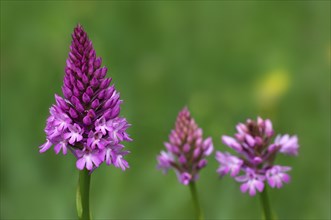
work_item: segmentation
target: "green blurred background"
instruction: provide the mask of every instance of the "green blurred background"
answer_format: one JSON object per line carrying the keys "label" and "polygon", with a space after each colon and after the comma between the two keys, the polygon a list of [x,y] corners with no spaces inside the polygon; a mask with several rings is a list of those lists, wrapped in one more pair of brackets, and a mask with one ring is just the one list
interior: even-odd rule
{"label": "green blurred background", "polygon": [[[52,150],[42,155],[38,154],[38,146],[45,141],[44,127],[49,108],[54,102],[54,93],[61,93],[65,62],[69,49],[71,32],[77,23],[82,24],[93,42],[98,56],[102,57],[124,102],[121,113],[133,126],[128,130],[135,142],[125,144],[131,153],[127,158],[132,168],[124,172],[116,168],[103,165],[93,173],[91,194],[92,212],[95,219],[152,219],[193,218],[191,199],[188,188],[178,183],[174,171],[164,176],[156,167],[156,156],[162,149],[179,110],[186,104],[198,123],[204,130],[205,136],[212,136],[216,150],[227,150],[220,140],[222,134],[233,134],[235,123],[259,116],[271,118],[278,133],[298,134],[300,143],[300,155],[296,158],[279,156],[277,160],[280,164],[293,166],[291,183],[279,190],[270,190],[271,203],[279,219],[330,219],[330,1],[209,1],[205,2],[167,1],[150,2],[80,1],[1,1],[1,219],[76,219],[75,204],[75,195],[78,176],[73,155],[55,155]],[[206,218],[216,219],[256,219],[262,216],[258,197],[252,198],[240,192],[238,183],[228,177],[220,180],[215,171],[219,167],[212,155],[207,168],[203,170],[197,184]]]}

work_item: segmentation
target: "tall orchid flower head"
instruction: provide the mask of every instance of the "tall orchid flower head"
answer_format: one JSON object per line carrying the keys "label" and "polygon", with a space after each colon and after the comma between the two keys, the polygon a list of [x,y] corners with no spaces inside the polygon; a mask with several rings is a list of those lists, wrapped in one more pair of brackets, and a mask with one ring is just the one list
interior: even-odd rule
{"label": "tall orchid flower head", "polygon": [[274,132],[272,122],[268,119],[264,120],[258,116],[257,121],[250,120],[249,118],[245,124],[240,123],[236,126],[237,132],[233,137],[222,135],[222,142],[230,148],[236,151],[237,155],[233,155],[227,152],[216,152],[216,158],[220,165],[219,169],[216,171],[222,176],[228,174],[238,182],[242,182],[241,191],[244,193],[248,191],[251,196],[256,195],[256,191],[262,192],[264,189],[266,181],[272,188],[281,188],[283,183],[287,183],[290,181],[290,177],[287,172],[291,170],[291,167],[274,164],[275,159],[278,153],[293,156],[297,156],[299,147],[297,135],[291,136],[287,134],[283,135],[279,135],[274,139]]}
{"label": "tall orchid flower head", "polygon": [[45,152],[53,146],[57,155],[61,150],[64,155],[70,150],[77,157],[76,166],[79,170],[87,169],[93,170],[105,161],[107,165],[113,165],[124,170],[129,167],[128,163],[123,158],[128,152],[121,143],[124,141],[133,141],[126,132],[129,125],[125,118],[120,117],[120,105],[122,102],[120,95],[115,89],[114,85],[110,85],[112,79],[106,77],[107,67],[101,67],[102,59],[97,56],[92,44],[82,26],[78,25],[74,30],[68,59],[66,61],[65,74],[62,87],[63,97],[55,94],[56,103],[50,108],[50,115],[47,120],[45,129],[46,137],[46,143],[40,146],[40,153]]}
{"label": "tall orchid flower head", "polygon": [[158,162],[158,168],[162,169],[166,173],[168,169],[173,168],[177,175],[179,182],[187,186],[190,182],[197,180],[198,176],[198,172],[207,165],[206,157],[210,155],[213,151],[213,145],[211,136],[204,140],[203,137],[203,132],[201,128],[199,128],[195,121],[191,116],[189,111],[186,106],[179,114],[177,118],[174,131],[173,129],[169,136],[169,142],[165,142],[166,151],[161,151],[157,158]]}

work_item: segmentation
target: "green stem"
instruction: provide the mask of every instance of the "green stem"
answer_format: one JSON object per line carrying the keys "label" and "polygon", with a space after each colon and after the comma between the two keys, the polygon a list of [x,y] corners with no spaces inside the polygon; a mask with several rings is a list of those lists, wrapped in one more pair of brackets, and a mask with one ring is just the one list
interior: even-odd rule
{"label": "green stem", "polygon": [[200,206],[197,192],[196,187],[194,182],[192,182],[189,184],[192,197],[192,199],[193,201],[196,214],[196,219],[201,220],[205,219],[203,218],[203,214]]}
{"label": "green stem", "polygon": [[90,181],[90,175],[88,170],[87,169],[83,169],[85,170],[79,171],[79,180],[77,190],[76,204],[77,206],[77,213],[80,220],[89,220],[91,219],[89,207],[89,201]]}
{"label": "green stem", "polygon": [[266,220],[273,220],[272,215],[272,213],[268,197],[267,188],[266,186],[263,191],[260,194],[261,202],[262,208],[263,206],[264,218]]}

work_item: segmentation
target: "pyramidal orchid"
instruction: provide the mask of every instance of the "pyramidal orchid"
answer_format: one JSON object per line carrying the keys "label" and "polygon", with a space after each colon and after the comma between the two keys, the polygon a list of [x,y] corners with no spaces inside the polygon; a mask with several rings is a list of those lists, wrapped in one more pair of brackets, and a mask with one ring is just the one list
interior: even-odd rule
{"label": "pyramidal orchid", "polygon": [[222,177],[227,174],[234,178],[237,181],[242,183],[240,188],[243,193],[248,192],[250,196],[255,196],[259,192],[261,193],[262,203],[265,209],[266,219],[272,218],[270,208],[267,200],[266,183],[272,188],[281,188],[284,184],[290,182],[290,177],[288,173],[292,167],[275,164],[275,159],[278,154],[283,154],[291,156],[297,156],[299,147],[297,135],[291,136],[287,134],[283,135],[278,135],[273,140],[274,134],[272,123],[269,119],[263,120],[262,118],[258,117],[256,121],[249,119],[244,123],[240,123],[236,126],[237,132],[233,137],[222,135],[222,142],[238,154],[234,155],[227,152],[216,152],[216,158],[220,165],[217,171]]}
{"label": "pyramidal orchid", "polygon": [[195,121],[191,116],[187,107],[185,107],[179,114],[177,118],[174,131],[173,129],[169,136],[169,142],[165,142],[166,151],[161,151],[160,155],[157,157],[158,163],[158,168],[163,170],[165,174],[171,167],[176,172],[179,182],[185,185],[190,185],[191,192],[198,218],[202,220],[202,215],[199,203],[198,202],[197,193],[194,182],[199,178],[199,171],[207,165],[206,157],[210,155],[213,151],[213,145],[211,137],[203,139],[203,132],[201,128],[199,128]]}
{"label": "pyramidal orchid", "polygon": [[[123,141],[132,141],[126,131],[129,125],[125,118],[120,117],[120,106],[122,102],[120,95],[116,90],[114,85],[110,85],[112,78],[106,78],[107,68],[101,66],[102,62],[101,58],[97,56],[92,44],[82,26],[78,24],[72,35],[72,41],[68,58],[66,61],[65,74],[62,87],[63,97],[59,95],[55,94],[55,99],[56,103],[50,108],[50,115],[47,120],[45,129],[46,137],[46,142],[40,146],[40,153],[43,153],[53,146],[56,154],[63,153],[64,155],[70,152],[76,157],[76,167],[84,173],[92,172],[96,168],[104,162],[108,165],[112,165],[123,170],[129,167],[128,163],[123,157],[130,152],[124,150]],[[87,177],[80,176],[80,181]],[[85,215],[84,219],[90,217]]]}

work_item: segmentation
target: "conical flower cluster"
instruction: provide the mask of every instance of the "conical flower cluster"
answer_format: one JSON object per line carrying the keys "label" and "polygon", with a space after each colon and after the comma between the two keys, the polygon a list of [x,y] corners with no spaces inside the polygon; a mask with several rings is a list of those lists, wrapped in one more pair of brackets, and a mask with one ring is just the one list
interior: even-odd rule
{"label": "conical flower cluster", "polygon": [[[220,166],[217,172],[222,176],[229,174],[239,182],[244,182],[241,186],[241,190],[243,193],[248,191],[251,196],[255,195],[257,191],[262,192],[265,186],[263,182],[267,182],[273,188],[281,188],[284,182],[287,183],[290,181],[290,177],[286,172],[290,171],[292,167],[276,165],[275,166],[274,161],[278,153],[295,156],[298,154],[298,148],[299,148],[297,136],[291,136],[287,134],[282,136],[278,135],[273,142],[272,139],[274,132],[272,122],[268,119],[264,120],[258,116],[257,122],[249,119],[245,124],[240,123],[236,126],[237,132],[234,138],[229,136],[222,136],[223,143],[237,152],[240,156],[236,156],[229,153],[216,152],[216,158],[220,164]],[[239,172],[243,172],[243,175],[238,176]]]}
{"label": "conical flower cluster", "polygon": [[81,170],[85,168],[89,170],[93,170],[105,161],[107,165],[111,164],[124,170],[129,167],[128,162],[122,157],[130,152],[123,150],[122,141],[132,141],[126,132],[129,125],[125,118],[119,117],[121,100],[119,94],[115,89],[114,85],[110,86],[111,78],[106,78],[107,68],[101,66],[102,61],[100,57],[96,57],[96,53],[90,40],[80,24],[74,30],[68,58],[66,62],[65,73],[62,89],[64,98],[55,94],[56,103],[50,109],[50,116],[48,117],[45,130],[47,138],[46,143],[40,146],[40,153],[44,152],[54,145],[54,151],[58,154],[61,150],[64,155],[70,150],[77,158],[76,167]]}
{"label": "conical flower cluster", "polygon": [[202,168],[206,166],[207,162],[206,157],[210,155],[213,151],[213,147],[212,140],[210,137],[204,140],[202,136],[204,132],[198,126],[193,118],[191,118],[190,113],[186,107],[179,113],[176,121],[175,128],[169,136],[169,142],[164,143],[167,151],[161,151],[160,155],[157,157],[158,163],[158,167],[163,169],[165,173],[168,169],[173,168],[177,174],[179,182],[186,185],[198,178],[198,173]]}

